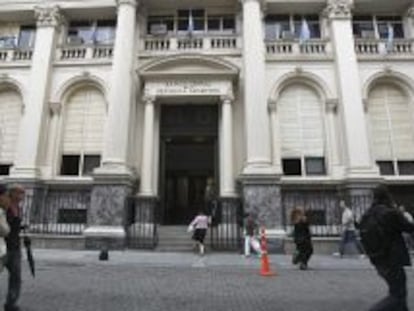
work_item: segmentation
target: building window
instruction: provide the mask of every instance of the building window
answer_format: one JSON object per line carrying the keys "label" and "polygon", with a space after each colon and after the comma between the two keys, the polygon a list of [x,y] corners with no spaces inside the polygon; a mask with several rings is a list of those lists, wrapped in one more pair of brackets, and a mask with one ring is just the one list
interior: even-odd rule
{"label": "building window", "polygon": [[204,9],[186,9],[184,10],[178,10],[176,14],[166,15],[160,16],[156,15],[148,17],[147,24],[147,33],[153,35],[164,35],[177,32],[180,33],[185,33],[194,32],[199,34],[208,32],[211,33],[217,32],[218,33],[234,33],[236,28],[236,23],[235,16],[230,14],[219,15],[215,14],[208,14]]}
{"label": "building window", "polygon": [[392,27],[393,33],[393,38],[404,38],[404,32],[403,21],[401,17],[397,16],[354,16],[353,21],[353,33],[356,38],[371,39],[386,39],[389,37],[390,27]]}
{"label": "building window", "polygon": [[308,25],[310,38],[321,38],[321,34],[320,21],[318,15],[268,15],[265,19],[265,36],[266,40],[278,40],[282,39],[289,40],[301,38],[302,26],[305,21]]}
{"label": "building window", "polygon": [[62,155],[61,170],[61,175],[68,176],[87,176],[92,174],[95,168],[99,167],[101,158],[100,155]]}
{"label": "building window", "polygon": [[373,88],[369,95],[368,112],[372,145],[375,158],[381,174],[386,176],[399,175],[414,175],[414,138],[413,113],[409,97],[397,86],[385,82],[377,85]]}
{"label": "building window", "polygon": [[100,166],[101,156],[100,156],[103,146],[103,134],[106,117],[106,110],[105,101],[103,95],[99,90],[92,86],[86,86],[78,90],[68,98],[68,102],[64,104],[62,138],[62,155],[60,169],[60,174],[70,176],[87,176],[91,174],[95,168]]}
{"label": "building window", "polygon": [[308,86],[301,83],[295,83],[282,90],[278,103],[277,111],[280,126],[281,150],[283,171],[286,176],[311,176],[326,175],[325,155],[325,140],[324,123],[322,103],[316,92]]}
{"label": "building window", "polygon": [[113,20],[98,20],[96,21],[72,21],[69,25],[67,36],[67,43],[75,45],[90,44],[113,44],[115,38],[116,22]]}
{"label": "building window", "polygon": [[10,164],[0,164],[0,176],[5,176],[9,175],[10,169],[12,165]]}
{"label": "building window", "polygon": [[18,46],[21,48],[30,48],[34,47],[36,29],[34,25],[28,25],[26,26],[21,26],[19,35]]}

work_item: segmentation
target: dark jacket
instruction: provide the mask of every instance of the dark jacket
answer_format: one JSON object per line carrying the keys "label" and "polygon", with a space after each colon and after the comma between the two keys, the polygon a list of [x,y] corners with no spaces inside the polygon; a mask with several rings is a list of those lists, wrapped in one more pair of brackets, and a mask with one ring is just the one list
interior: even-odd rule
{"label": "dark jacket", "polygon": [[311,235],[309,227],[309,223],[305,221],[303,221],[296,223],[294,226],[293,238],[295,243],[309,242],[311,241]]}
{"label": "dark jacket", "polygon": [[379,221],[384,231],[389,238],[389,250],[387,256],[375,263],[376,265],[399,266],[411,266],[411,261],[402,233],[405,232],[414,232],[414,224],[408,222],[401,212],[396,209],[388,207],[384,205],[377,205],[372,207],[379,216]]}
{"label": "dark jacket", "polygon": [[10,228],[10,232],[6,238],[5,237],[7,248],[7,250],[19,250],[20,248],[20,240],[21,222],[21,218],[19,217],[13,216],[8,210],[7,216],[7,220],[9,224]]}

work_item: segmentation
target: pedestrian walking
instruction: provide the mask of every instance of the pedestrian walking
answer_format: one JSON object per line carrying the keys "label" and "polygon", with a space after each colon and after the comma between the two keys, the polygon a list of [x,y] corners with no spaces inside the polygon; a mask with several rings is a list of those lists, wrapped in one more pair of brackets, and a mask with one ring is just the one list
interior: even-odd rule
{"label": "pedestrian walking", "polygon": [[20,185],[14,184],[9,187],[10,205],[9,209],[7,211],[7,220],[10,227],[10,234],[6,237],[7,255],[7,260],[6,267],[9,273],[8,284],[8,290],[6,300],[4,307],[5,311],[19,311],[20,309],[17,304],[20,295],[21,285],[21,257],[22,259],[20,236],[22,215],[20,207],[20,204],[24,198],[25,192],[24,188]]}
{"label": "pedestrian walking", "polygon": [[382,185],[374,189],[373,205],[364,214],[360,223],[361,240],[365,248],[367,254],[371,262],[375,267],[380,277],[384,279],[388,286],[389,290],[388,296],[383,299],[373,306],[369,311],[408,311],[407,300],[407,291],[406,276],[404,267],[412,264],[402,234],[404,232],[414,232],[414,224],[407,221],[403,214],[394,207],[393,201],[386,187]]}
{"label": "pedestrian walking", "polygon": [[253,215],[252,215],[248,213],[245,218],[244,231],[244,256],[249,257],[251,253],[251,249],[253,249],[255,253],[259,256],[261,256],[260,243],[256,237],[257,235],[258,227]]}
{"label": "pedestrian walking", "polygon": [[204,241],[207,231],[209,223],[209,217],[205,214],[203,210],[200,210],[198,214],[192,221],[188,227],[193,228],[193,240],[195,240],[198,246],[200,255],[204,255],[205,251]]}
{"label": "pedestrian walking", "polygon": [[310,258],[313,253],[313,249],[310,229],[308,221],[304,211],[302,208],[295,208],[291,213],[291,221],[294,226],[293,233],[293,237],[296,248],[292,258],[292,264],[299,264],[299,268],[302,270],[306,270],[308,267],[308,262]]}
{"label": "pedestrian walking", "polygon": [[342,211],[341,226],[342,231],[341,235],[341,239],[339,245],[339,252],[334,254],[342,258],[345,252],[346,244],[354,244],[359,252],[361,257],[364,258],[364,251],[362,246],[360,242],[357,237],[355,223],[355,219],[351,208],[347,206],[344,200],[340,200],[339,204]]}
{"label": "pedestrian walking", "polygon": [[10,200],[9,195],[8,195],[6,186],[0,184],[0,273],[4,269],[6,262],[6,254],[7,250],[6,246],[5,237],[9,234],[10,230],[10,228],[7,221],[7,217],[6,215],[8,207],[9,209],[10,204]]}

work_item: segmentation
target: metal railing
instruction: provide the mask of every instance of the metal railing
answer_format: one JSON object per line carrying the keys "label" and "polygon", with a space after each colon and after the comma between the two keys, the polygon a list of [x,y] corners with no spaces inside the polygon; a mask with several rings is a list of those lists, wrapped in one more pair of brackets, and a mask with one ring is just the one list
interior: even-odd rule
{"label": "metal railing", "polygon": [[313,191],[302,191],[298,192],[290,191],[286,191],[282,192],[282,201],[283,223],[285,229],[288,234],[292,234],[293,226],[290,217],[291,213],[294,208],[303,208],[309,221],[312,235],[319,237],[332,237],[339,236],[341,232],[341,220],[342,212],[339,203],[342,198],[352,210],[354,215],[355,221],[359,221],[362,215],[365,211],[371,205],[372,199],[370,195],[360,195],[344,197],[339,194],[335,191]]}
{"label": "metal railing", "polygon": [[88,210],[90,206],[90,188],[83,190],[47,190],[26,194],[25,199],[22,204],[22,212],[23,210],[22,220],[23,224],[28,225],[27,233],[62,235],[81,235],[86,227]]}
{"label": "metal railing", "polygon": [[243,219],[242,205],[239,201],[228,204],[222,200],[218,200],[215,204],[217,204],[216,212],[214,213],[210,230],[211,248],[215,250],[237,250],[241,249],[242,241]]}
{"label": "metal railing", "polygon": [[157,225],[156,218],[157,202],[146,202],[150,204],[137,204],[138,197],[132,196],[125,199],[125,219],[126,245],[128,248],[137,249],[143,248],[150,249],[154,249],[157,245],[158,240],[157,233]]}

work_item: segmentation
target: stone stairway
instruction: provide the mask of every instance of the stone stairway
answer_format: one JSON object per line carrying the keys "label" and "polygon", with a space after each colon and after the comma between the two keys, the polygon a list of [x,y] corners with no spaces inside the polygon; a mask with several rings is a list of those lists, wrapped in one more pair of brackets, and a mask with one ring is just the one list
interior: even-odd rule
{"label": "stone stairway", "polygon": [[[157,251],[174,252],[192,252],[193,250],[194,242],[191,238],[192,234],[187,232],[187,226],[158,226],[157,230],[158,234],[158,245],[156,249]],[[209,243],[209,235],[208,232],[205,241],[208,246]]]}

